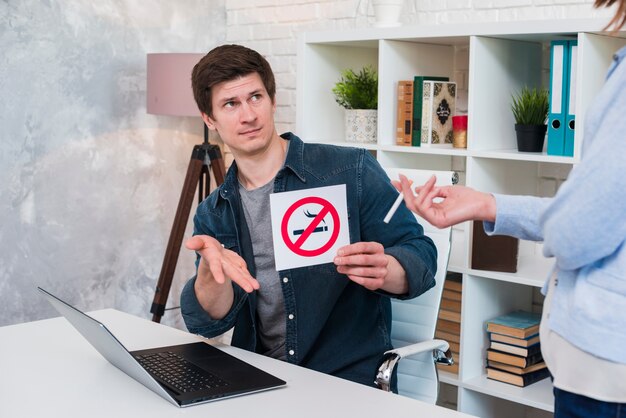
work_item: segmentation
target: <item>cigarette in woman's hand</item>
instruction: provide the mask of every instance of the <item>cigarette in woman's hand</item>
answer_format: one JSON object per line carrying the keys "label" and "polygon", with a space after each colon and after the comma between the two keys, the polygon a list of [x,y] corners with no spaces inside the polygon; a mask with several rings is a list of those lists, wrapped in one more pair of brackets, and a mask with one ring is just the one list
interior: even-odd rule
{"label": "cigarette in woman's hand", "polygon": [[385,222],[383,223],[389,223],[390,220],[398,208],[402,201],[404,197],[403,193],[401,192],[396,199],[392,206],[389,210],[383,221]]}

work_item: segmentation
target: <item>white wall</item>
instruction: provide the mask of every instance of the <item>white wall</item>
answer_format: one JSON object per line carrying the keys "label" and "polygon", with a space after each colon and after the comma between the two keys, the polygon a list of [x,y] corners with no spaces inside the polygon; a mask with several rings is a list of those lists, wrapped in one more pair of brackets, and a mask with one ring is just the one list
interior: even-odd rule
{"label": "white wall", "polygon": [[[187,0],[183,2],[118,0],[82,1],[7,0],[0,2],[0,236],[0,326],[52,316],[54,312],[34,289],[39,284],[86,310],[113,307],[147,317],[191,149],[202,140],[201,119],[146,115],[145,100],[146,52],[205,52],[226,39],[224,1]],[[179,265],[174,293],[183,279],[193,274],[193,256],[186,252]],[[178,304],[177,297],[170,297],[170,302]]]}
{"label": "white wall", "polygon": [[[79,0],[7,0],[0,2],[0,194],[0,326],[55,315],[33,289],[40,284],[88,311],[109,306],[147,317],[191,148],[201,141],[200,119],[146,115],[145,108],[145,54],[149,52],[204,52],[221,43],[241,43],[258,50],[268,58],[277,76],[277,125],[279,132],[295,130],[296,40],[299,32],[312,30],[362,28],[370,26],[373,20],[368,0],[207,0],[165,1],[101,0],[93,3]],[[403,24],[443,23],[589,17],[611,13],[592,11],[593,0],[407,0]],[[183,250],[169,303],[176,306],[181,285],[193,272],[193,256]],[[177,314],[166,314],[164,323],[179,323]],[[558,174],[546,173],[553,183],[561,181]]]}

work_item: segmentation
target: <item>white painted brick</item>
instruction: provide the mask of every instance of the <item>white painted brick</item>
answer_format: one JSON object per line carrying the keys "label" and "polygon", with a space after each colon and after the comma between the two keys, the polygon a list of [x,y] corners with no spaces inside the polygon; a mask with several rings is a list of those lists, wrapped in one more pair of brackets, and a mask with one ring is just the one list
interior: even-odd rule
{"label": "white painted brick", "polygon": [[291,56],[272,56],[270,61],[269,61],[275,74],[282,73],[295,73],[297,67],[296,63],[297,61],[295,55]]}
{"label": "white painted brick", "polygon": [[314,1],[306,0],[227,0],[225,5],[227,9],[247,9],[259,7],[276,6],[290,6],[296,4],[315,3],[326,2],[331,0],[318,0]]}
{"label": "white painted brick", "polygon": [[501,10],[500,17],[501,22],[502,21],[537,20],[544,19],[559,19],[560,17],[561,10],[556,6],[538,7],[534,6],[532,7],[526,7]]}
{"label": "white painted brick", "polygon": [[342,1],[336,1],[318,5],[318,17],[324,19],[331,19],[354,18],[357,16],[357,10],[356,3],[351,0],[344,0]]}
{"label": "white painted brick", "polygon": [[473,3],[474,9],[484,9],[488,8],[490,9],[494,7],[494,0],[474,0]]}
{"label": "white painted brick", "polygon": [[277,85],[285,89],[295,89],[297,82],[296,83],[297,78],[295,73],[282,73],[278,74],[275,74],[276,81]]}
{"label": "white painted brick", "polygon": [[288,107],[295,105],[295,94],[291,94],[295,90],[278,89],[277,87],[276,96],[276,103],[282,106],[290,106]]}
{"label": "white painted brick", "polygon": [[296,117],[294,108],[289,106],[277,106],[275,117],[275,123],[292,123],[295,121]]}
{"label": "white painted brick", "polygon": [[494,7],[499,8],[505,8],[516,7],[527,6],[532,5],[532,0],[494,0]]}
{"label": "white painted brick", "polygon": [[556,4],[563,4],[565,5],[570,4],[574,4],[589,3],[587,4],[591,7],[593,6],[593,2],[589,2],[586,0],[553,0],[553,3]]}
{"label": "white painted brick", "polygon": [[[277,132],[280,134],[287,132],[292,132],[297,134],[297,129],[296,131],[295,123],[277,123],[275,124]],[[307,140],[306,137],[305,140]]]}
{"label": "white painted brick", "polygon": [[287,24],[255,24],[250,26],[251,39],[276,39],[291,38],[293,34],[291,25]]}
{"label": "white painted brick", "polygon": [[293,38],[281,39],[271,40],[271,46],[273,55],[296,55],[297,51],[297,41],[295,37]]}
{"label": "white painted brick", "polygon": [[229,26],[240,24],[239,23],[237,19],[237,12],[233,11],[228,11],[227,9],[226,14],[226,24],[227,28]]}
{"label": "white painted brick", "polygon": [[[242,9],[226,13],[233,15],[234,23],[244,25],[262,22],[269,23],[273,23],[278,21],[277,14],[278,8],[272,7],[256,7],[258,8],[246,9]],[[230,22],[226,23],[230,25]]]}
{"label": "white painted brick", "polygon": [[446,0],[445,5],[446,3],[446,9],[450,10],[461,9],[467,9],[471,8],[471,0]]}
{"label": "white painted brick", "polygon": [[[288,6],[277,7],[273,8],[277,23],[278,22],[293,22],[304,21],[319,17],[319,5],[314,3],[312,4],[299,4]],[[263,20],[259,21],[263,23]]]}
{"label": "white painted brick", "polygon": [[418,6],[418,10],[423,11],[436,11],[445,10],[445,3],[440,0],[420,0]]}
{"label": "white painted brick", "polygon": [[254,38],[253,37],[252,32],[249,25],[231,25],[226,28],[226,38],[231,42],[235,42],[246,41]]}
{"label": "white painted brick", "polygon": [[480,10],[471,12],[463,11],[453,11],[441,14],[441,18],[440,23],[463,23],[471,21],[488,22],[498,21],[498,16],[499,10],[495,10]]}
{"label": "white painted brick", "polygon": [[246,47],[250,48],[256,51],[265,57],[271,63],[270,59],[271,53],[271,41],[264,40],[260,41],[254,40],[250,40],[243,43]]}

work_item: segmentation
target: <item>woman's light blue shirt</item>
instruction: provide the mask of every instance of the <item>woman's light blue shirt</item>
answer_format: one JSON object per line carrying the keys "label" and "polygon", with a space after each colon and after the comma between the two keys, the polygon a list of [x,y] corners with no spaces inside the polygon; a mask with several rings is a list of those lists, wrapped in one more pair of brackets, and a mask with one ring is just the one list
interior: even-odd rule
{"label": "woman's light blue shirt", "polygon": [[626,162],[626,47],[615,54],[604,86],[588,109],[585,121],[581,162],[574,167],[569,176],[553,198],[542,198],[527,196],[496,195],[497,214],[495,223],[484,222],[485,230],[490,234],[515,236],[522,239],[544,241],[544,255],[556,259],[557,281],[549,323],[550,328],[577,347],[596,356],[620,363],[626,363],[626,184],[625,178]]}

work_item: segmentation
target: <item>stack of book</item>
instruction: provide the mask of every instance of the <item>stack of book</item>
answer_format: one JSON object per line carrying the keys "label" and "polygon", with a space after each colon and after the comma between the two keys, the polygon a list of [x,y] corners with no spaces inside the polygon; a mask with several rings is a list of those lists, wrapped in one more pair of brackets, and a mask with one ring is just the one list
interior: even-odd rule
{"label": "stack of book", "polygon": [[423,76],[419,75],[410,80],[399,80],[397,84],[397,106],[396,145],[413,146],[436,146],[451,147],[453,134],[452,123],[452,117],[455,113],[456,97],[456,83],[450,82],[448,77],[442,76]]}
{"label": "stack of book", "polygon": [[435,338],[444,340],[449,343],[455,364],[451,366],[441,365],[436,366],[442,371],[458,374],[460,345],[461,300],[462,294],[462,289],[461,274],[457,273],[448,272],[444,286],[435,334]]}
{"label": "stack of book", "polygon": [[549,372],[542,357],[539,338],[539,326],[541,315],[523,311],[518,311],[497,317],[487,322],[487,330],[490,334],[490,346],[487,352],[487,378],[523,387],[532,384],[549,376]]}

